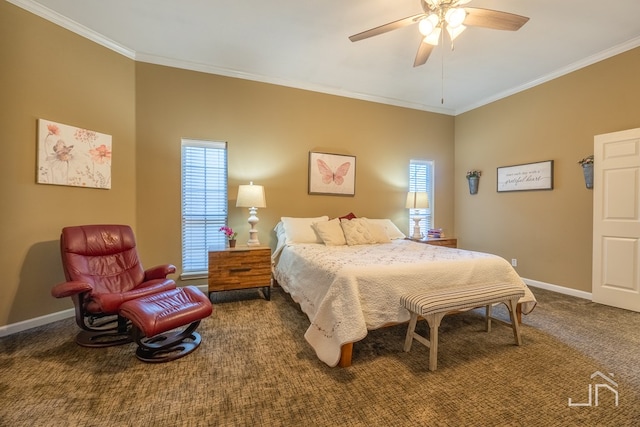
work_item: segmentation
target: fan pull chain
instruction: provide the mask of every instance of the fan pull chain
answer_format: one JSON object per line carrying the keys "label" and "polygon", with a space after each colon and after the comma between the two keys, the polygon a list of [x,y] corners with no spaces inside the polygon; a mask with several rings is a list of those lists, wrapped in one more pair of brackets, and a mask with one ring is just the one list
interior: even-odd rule
{"label": "fan pull chain", "polygon": [[443,56],[441,56],[441,104],[444,104],[444,65]]}
{"label": "fan pull chain", "polygon": [[[445,104],[444,103],[444,49],[440,48],[441,58],[441,105]],[[442,31],[440,37],[441,35],[441,41],[440,46],[444,46],[444,31]]]}

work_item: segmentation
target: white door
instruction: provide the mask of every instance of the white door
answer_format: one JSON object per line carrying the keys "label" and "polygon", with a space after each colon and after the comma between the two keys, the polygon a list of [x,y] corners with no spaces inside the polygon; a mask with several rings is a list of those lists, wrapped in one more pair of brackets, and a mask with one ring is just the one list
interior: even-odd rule
{"label": "white door", "polygon": [[640,128],[630,130],[594,136],[594,161],[593,262],[592,297],[595,302],[640,312]]}

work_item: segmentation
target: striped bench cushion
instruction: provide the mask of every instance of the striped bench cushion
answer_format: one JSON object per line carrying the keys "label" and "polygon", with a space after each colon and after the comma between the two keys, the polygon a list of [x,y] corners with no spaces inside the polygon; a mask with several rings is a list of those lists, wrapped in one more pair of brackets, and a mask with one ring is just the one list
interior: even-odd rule
{"label": "striped bench cushion", "polygon": [[456,288],[437,290],[426,290],[418,291],[401,296],[400,303],[408,310],[422,316],[435,313],[452,311],[457,310],[469,309],[507,300],[516,296],[523,297],[525,293],[524,288],[511,284],[497,284],[480,287],[466,288]]}

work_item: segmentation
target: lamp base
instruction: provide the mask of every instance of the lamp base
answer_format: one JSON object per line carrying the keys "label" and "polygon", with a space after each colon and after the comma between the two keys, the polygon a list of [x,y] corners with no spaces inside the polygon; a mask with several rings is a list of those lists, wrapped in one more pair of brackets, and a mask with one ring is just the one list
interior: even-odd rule
{"label": "lamp base", "polygon": [[257,236],[258,231],[256,229],[252,228],[249,232],[249,239],[247,242],[247,246],[258,246],[261,244],[260,243]]}
{"label": "lamp base", "polygon": [[422,235],[420,230],[420,226],[419,224],[422,218],[420,217],[414,217],[413,219],[414,223],[413,232],[411,239],[416,240],[420,240],[422,239]]}
{"label": "lamp base", "polygon": [[258,231],[255,227],[259,220],[257,216],[257,208],[252,207],[250,210],[250,216],[248,222],[250,225],[249,235],[249,239],[247,242],[247,246],[259,246],[260,244],[257,235],[258,235]]}

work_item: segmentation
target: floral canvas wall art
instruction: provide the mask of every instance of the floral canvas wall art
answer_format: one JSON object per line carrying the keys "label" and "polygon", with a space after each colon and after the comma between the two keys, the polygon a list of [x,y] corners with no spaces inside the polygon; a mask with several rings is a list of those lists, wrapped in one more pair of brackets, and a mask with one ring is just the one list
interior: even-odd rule
{"label": "floral canvas wall art", "polygon": [[111,189],[111,170],[112,136],[85,129],[57,123],[43,119],[38,119],[38,171],[37,182],[43,184],[52,184],[107,189]]}

